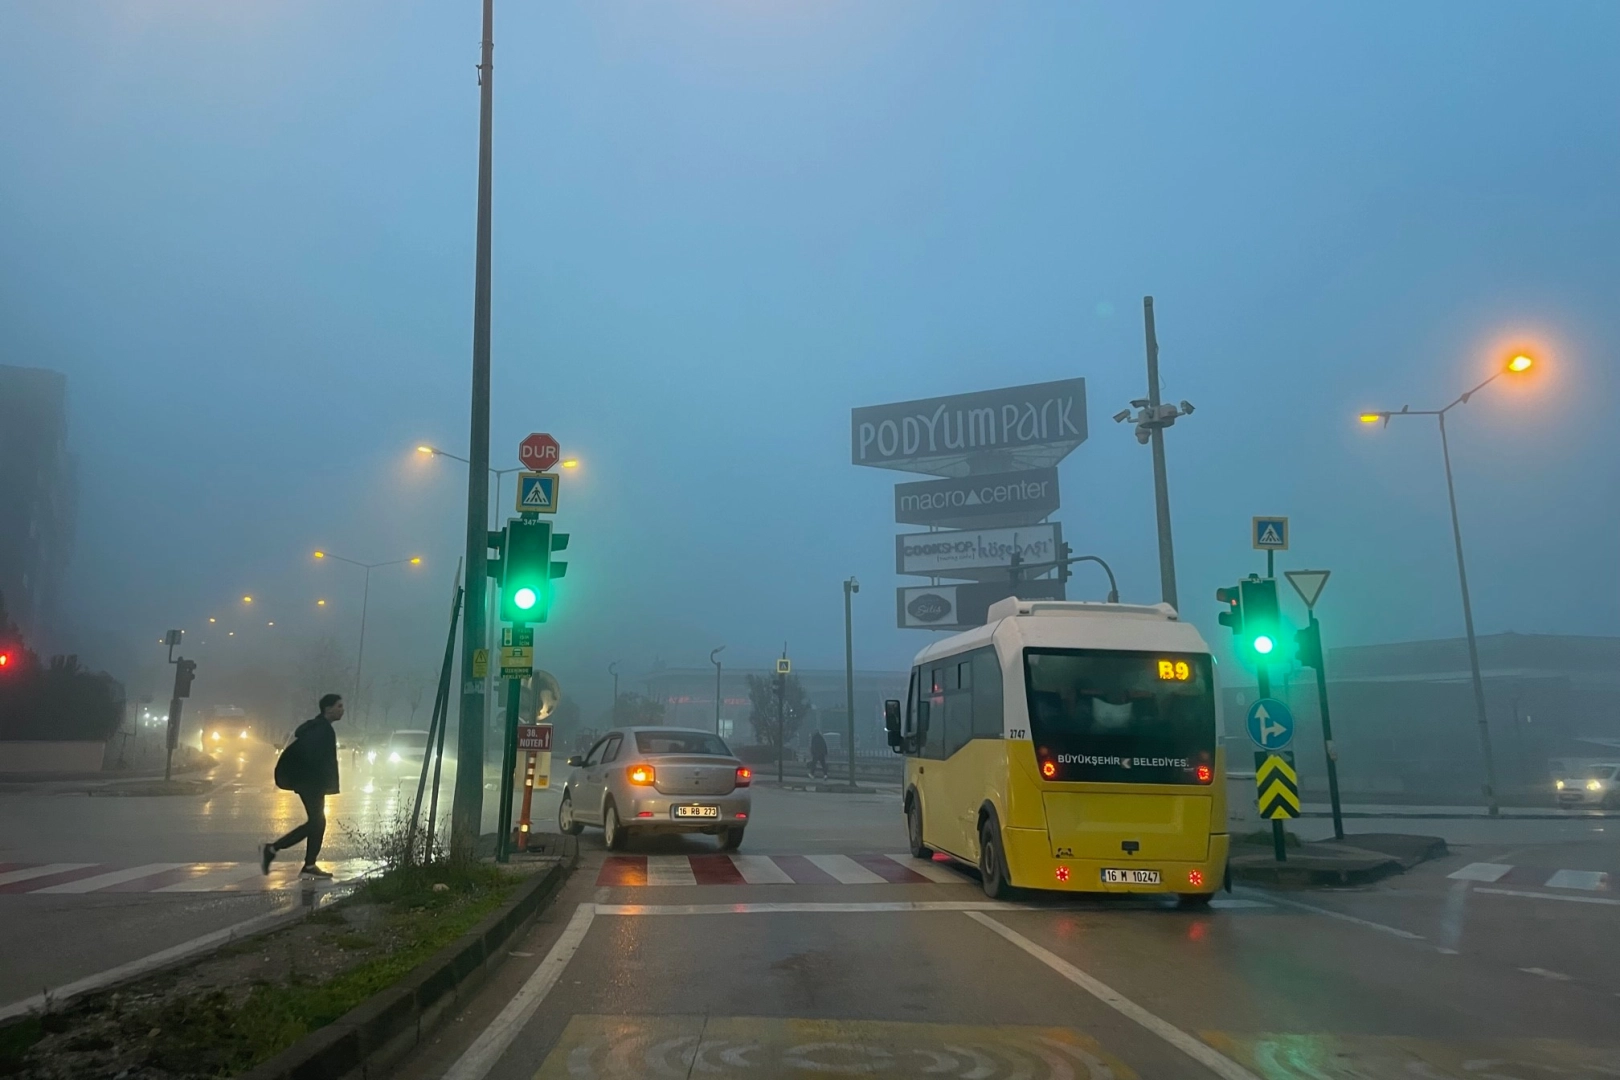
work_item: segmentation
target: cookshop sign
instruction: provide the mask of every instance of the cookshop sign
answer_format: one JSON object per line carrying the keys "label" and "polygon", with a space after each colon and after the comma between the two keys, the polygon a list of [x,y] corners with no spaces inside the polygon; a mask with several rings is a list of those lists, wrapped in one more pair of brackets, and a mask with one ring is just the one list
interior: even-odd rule
{"label": "cookshop sign", "polygon": [[953,477],[1053,467],[1087,438],[1084,378],[1077,378],[1017,387],[852,409],[852,460],[853,464]]}
{"label": "cookshop sign", "polygon": [[952,578],[983,579],[995,576],[1009,579],[1015,553],[1021,565],[1031,567],[1030,577],[1050,572],[1061,545],[1061,532],[1057,522],[1022,527],[907,534],[896,536],[896,570],[901,574]]}

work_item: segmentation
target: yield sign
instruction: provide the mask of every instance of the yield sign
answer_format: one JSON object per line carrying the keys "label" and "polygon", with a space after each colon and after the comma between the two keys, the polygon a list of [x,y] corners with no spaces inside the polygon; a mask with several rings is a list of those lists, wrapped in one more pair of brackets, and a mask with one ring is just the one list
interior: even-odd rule
{"label": "yield sign", "polygon": [[1285,575],[1301,597],[1308,609],[1312,609],[1332,572],[1324,570],[1285,570]]}
{"label": "yield sign", "polygon": [[548,433],[531,433],[519,444],[519,463],[525,469],[531,472],[544,472],[560,462],[560,448],[556,439]]}

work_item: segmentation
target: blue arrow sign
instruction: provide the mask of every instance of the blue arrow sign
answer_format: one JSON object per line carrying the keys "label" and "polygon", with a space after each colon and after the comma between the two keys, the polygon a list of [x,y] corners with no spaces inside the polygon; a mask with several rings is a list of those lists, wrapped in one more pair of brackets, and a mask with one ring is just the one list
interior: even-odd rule
{"label": "blue arrow sign", "polygon": [[1295,720],[1286,704],[1274,698],[1261,698],[1252,704],[1247,711],[1246,724],[1249,736],[1254,745],[1265,751],[1278,751],[1290,746],[1294,734]]}
{"label": "blue arrow sign", "polygon": [[526,473],[519,473],[516,510],[520,513],[556,513],[560,478],[554,473]]}

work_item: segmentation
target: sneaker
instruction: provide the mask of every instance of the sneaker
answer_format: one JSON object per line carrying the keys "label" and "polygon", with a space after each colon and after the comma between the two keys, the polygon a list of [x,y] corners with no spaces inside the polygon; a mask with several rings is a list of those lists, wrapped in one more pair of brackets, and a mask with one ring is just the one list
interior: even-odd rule
{"label": "sneaker", "polygon": [[323,879],[330,879],[334,876],[329,872],[315,865],[305,865],[300,872],[300,876]]}
{"label": "sneaker", "polygon": [[261,870],[262,874],[267,875],[270,871],[270,867],[276,856],[276,850],[271,843],[266,843],[261,846],[260,858]]}

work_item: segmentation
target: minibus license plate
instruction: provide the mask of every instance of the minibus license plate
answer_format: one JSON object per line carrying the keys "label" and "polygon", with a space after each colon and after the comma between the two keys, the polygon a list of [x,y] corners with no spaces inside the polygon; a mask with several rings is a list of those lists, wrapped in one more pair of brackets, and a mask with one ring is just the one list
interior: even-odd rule
{"label": "minibus license plate", "polygon": [[679,818],[719,818],[719,810],[717,806],[694,805],[676,805],[674,809],[674,817]]}
{"label": "minibus license plate", "polygon": [[1103,882],[1109,884],[1129,884],[1156,885],[1160,884],[1160,872],[1155,870],[1121,869],[1106,868],[1101,871]]}

